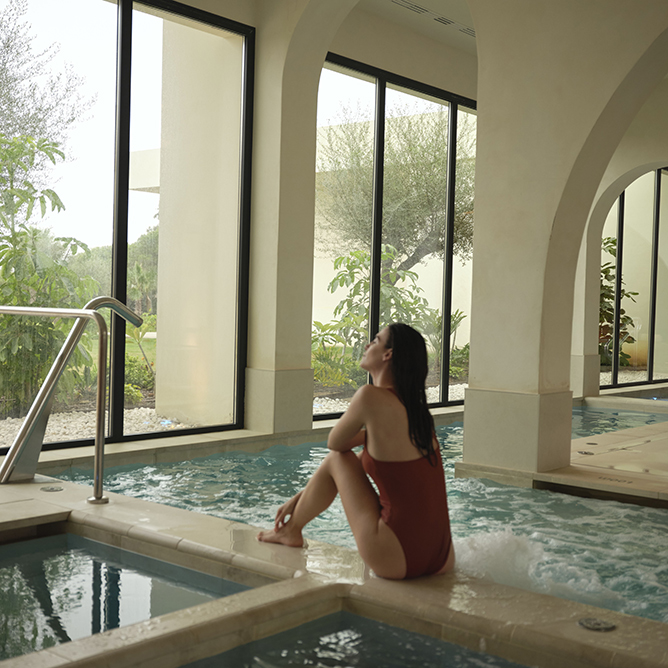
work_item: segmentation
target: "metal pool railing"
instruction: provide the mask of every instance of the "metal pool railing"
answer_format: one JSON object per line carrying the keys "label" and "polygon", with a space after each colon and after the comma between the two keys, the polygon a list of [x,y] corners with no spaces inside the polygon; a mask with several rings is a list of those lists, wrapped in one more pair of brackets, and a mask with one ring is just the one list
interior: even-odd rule
{"label": "metal pool railing", "polygon": [[53,398],[56,384],[85,329],[88,320],[94,320],[99,331],[94,474],[94,495],[87,500],[91,503],[106,503],[109,499],[103,496],[106,385],[107,345],[107,326],[102,316],[96,310],[106,306],[137,327],[142,324],[142,318],[116,299],[109,297],[97,297],[87,303],[83,309],[28,307],[0,305],[0,314],[50,317],[77,318],[75,323],[50,369],[13,443],[0,467],[0,484],[33,479],[35,474]]}

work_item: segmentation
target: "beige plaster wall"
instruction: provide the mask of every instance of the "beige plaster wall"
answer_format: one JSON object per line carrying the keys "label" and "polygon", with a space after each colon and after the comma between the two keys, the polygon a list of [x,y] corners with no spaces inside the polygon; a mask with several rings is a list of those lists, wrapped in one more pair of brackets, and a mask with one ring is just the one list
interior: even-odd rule
{"label": "beige plaster wall", "polygon": [[[578,2],[469,0],[478,42],[478,138],[470,386],[466,401],[464,461],[539,471],[566,465],[570,457],[570,395],[569,384],[574,281],[580,244],[589,210],[607,163],[638,110],[666,72],[668,5],[661,2]],[[488,419],[497,403],[514,417],[501,425]]]}
{"label": "beige plaster wall", "polygon": [[236,337],[236,295],[239,194],[239,136],[241,101],[241,40],[237,37],[227,38],[192,29],[166,20],[163,31],[163,69],[160,174],[160,231],[158,281],[158,318],[160,334],[157,340],[156,361],[156,411],[187,424],[202,425],[226,423],[233,421],[234,356]]}
{"label": "beige plaster wall", "polygon": [[475,56],[454,49],[418,34],[401,25],[387,21],[376,15],[372,15],[357,7],[348,15],[333,39],[329,50],[336,53],[391,72],[426,83],[471,99],[477,99],[477,60]]}
{"label": "beige plaster wall", "polygon": [[248,428],[266,431],[285,431],[308,428],[312,420],[312,373],[310,365],[311,304],[312,300],[316,111],[318,81],[329,43],[344,17],[357,2],[353,0],[332,3],[321,0],[287,3],[263,2],[257,8],[256,105],[255,109],[249,330],[249,355],[247,376],[246,419]]}

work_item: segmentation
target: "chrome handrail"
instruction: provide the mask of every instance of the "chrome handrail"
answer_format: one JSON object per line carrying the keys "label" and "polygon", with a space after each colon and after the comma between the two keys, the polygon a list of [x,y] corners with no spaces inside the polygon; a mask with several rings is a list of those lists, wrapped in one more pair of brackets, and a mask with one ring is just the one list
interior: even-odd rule
{"label": "chrome handrail", "polygon": [[30,440],[39,422],[45,430],[51,400],[57,383],[89,320],[95,320],[99,331],[94,472],[94,495],[87,500],[92,503],[106,503],[109,499],[103,496],[103,482],[105,427],[107,327],[103,318],[96,310],[107,306],[136,327],[142,324],[142,318],[116,299],[109,297],[97,297],[87,303],[83,309],[6,306],[0,305],[0,314],[73,318],[77,319],[48,373],[17,435],[0,468],[0,484],[12,481],[33,479],[42,445],[43,431],[41,437]]}

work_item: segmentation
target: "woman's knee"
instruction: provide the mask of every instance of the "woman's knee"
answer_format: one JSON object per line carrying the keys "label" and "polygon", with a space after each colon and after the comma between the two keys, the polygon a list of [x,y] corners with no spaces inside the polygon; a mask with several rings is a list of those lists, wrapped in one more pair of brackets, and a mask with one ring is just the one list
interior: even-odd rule
{"label": "woman's knee", "polygon": [[330,451],[326,457],[325,460],[329,466],[338,468],[339,469],[346,468],[350,469],[351,467],[355,469],[364,470],[356,454],[352,451],[347,451],[343,452],[337,451]]}

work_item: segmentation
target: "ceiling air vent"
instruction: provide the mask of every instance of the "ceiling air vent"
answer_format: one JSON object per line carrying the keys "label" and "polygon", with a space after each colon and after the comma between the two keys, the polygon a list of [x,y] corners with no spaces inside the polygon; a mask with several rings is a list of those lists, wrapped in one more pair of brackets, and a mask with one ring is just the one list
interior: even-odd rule
{"label": "ceiling air vent", "polygon": [[462,33],[474,38],[476,37],[475,30],[472,28],[443,16],[438,15],[428,9],[408,0],[391,0],[391,2],[399,6],[421,15],[424,15],[445,26],[450,26]]}
{"label": "ceiling air vent", "polygon": [[392,0],[393,3],[419,14],[430,13],[427,9],[407,0]]}

